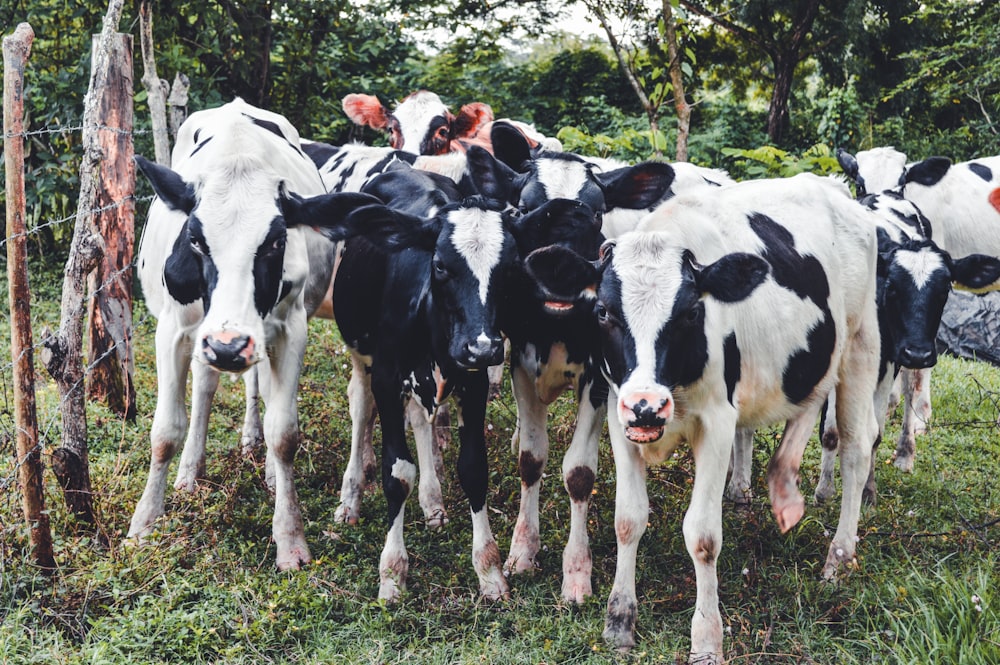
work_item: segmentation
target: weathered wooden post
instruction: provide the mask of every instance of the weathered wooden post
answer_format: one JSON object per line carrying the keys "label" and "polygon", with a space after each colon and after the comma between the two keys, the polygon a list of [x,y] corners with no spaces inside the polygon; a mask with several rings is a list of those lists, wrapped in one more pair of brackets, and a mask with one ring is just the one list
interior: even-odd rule
{"label": "weathered wooden post", "polygon": [[[96,230],[103,237],[104,251],[89,279],[89,369],[88,395],[92,399],[106,403],[113,412],[132,420],[136,413],[134,377],[132,306],[135,177],[133,135],[133,95],[132,36],[127,34],[112,33],[104,72],[93,71],[90,95],[94,96],[96,113],[92,126],[86,117],[83,132],[95,131],[100,157],[93,175],[97,189],[94,200]],[[98,64],[99,35],[94,37],[93,66]]]}
{"label": "weathered wooden post", "polygon": [[44,507],[41,455],[34,388],[35,379],[30,314],[30,292],[27,279],[24,170],[23,84],[24,70],[34,36],[31,26],[27,23],[20,23],[12,36],[3,38],[4,87],[3,104],[6,204],[7,265],[11,322],[11,353],[14,367],[13,392],[17,464],[24,514],[30,529],[30,540],[34,561],[43,571],[54,572],[55,564],[49,519]]}
{"label": "weathered wooden post", "polygon": [[[103,29],[95,51],[90,88],[85,100],[83,144],[84,152],[81,164],[81,185],[76,222],[68,260],[65,268],[62,293],[60,329],[56,334],[46,331],[43,335],[42,359],[51,376],[55,379],[62,401],[62,446],[52,453],[53,470],[62,487],[67,506],[80,522],[95,524],[89,466],[82,344],[83,317],[86,306],[84,288],[87,277],[98,265],[104,250],[104,241],[95,226],[94,212],[98,205],[96,184],[104,156],[99,138],[99,102],[94,93],[102,84],[107,75],[112,47],[124,0],[111,0],[103,24]],[[134,174],[133,166],[129,163],[128,172]],[[130,198],[128,208],[133,208]]]}
{"label": "weathered wooden post", "polygon": [[167,127],[166,98],[169,91],[169,85],[166,80],[160,79],[157,73],[152,36],[152,14],[149,0],[142,0],[139,5],[141,46],[144,72],[142,82],[147,92],[147,102],[150,112],[154,144],[155,162],[170,167],[170,140]]}

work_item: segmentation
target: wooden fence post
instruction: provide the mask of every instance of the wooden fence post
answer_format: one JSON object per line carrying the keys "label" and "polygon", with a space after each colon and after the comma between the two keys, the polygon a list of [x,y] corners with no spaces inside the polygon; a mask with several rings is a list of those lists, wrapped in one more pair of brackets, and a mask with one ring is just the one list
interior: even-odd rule
{"label": "wooden fence post", "polygon": [[[132,309],[135,174],[133,136],[133,94],[132,35],[116,33],[111,38],[106,71],[93,76],[94,87],[88,92],[96,98],[97,112],[95,129],[102,157],[95,173],[97,190],[93,206],[99,211],[95,220],[96,231],[103,237],[104,252],[89,280],[89,367],[88,395],[92,400],[104,402],[113,412],[133,420],[136,413],[134,375]],[[99,36],[94,36],[94,64],[98,61]]]}
{"label": "wooden fence post", "polygon": [[94,92],[106,79],[112,44],[122,12],[123,0],[110,0],[103,24],[103,28],[94,57],[90,87],[85,101],[83,142],[84,152],[81,163],[81,182],[77,216],[63,283],[60,328],[57,334],[45,332],[41,357],[47,369],[56,382],[61,396],[62,446],[53,453],[53,470],[62,487],[67,506],[80,522],[96,524],[93,508],[93,496],[89,470],[84,372],[82,360],[82,324],[85,308],[84,287],[88,274],[96,268],[104,250],[103,240],[95,227],[94,218],[97,196],[96,185],[103,156],[99,139],[98,102]]}
{"label": "wooden fence post", "polygon": [[149,0],[142,0],[139,5],[141,46],[144,73],[141,80],[147,92],[147,102],[150,112],[154,144],[155,161],[159,164],[169,167],[171,158],[170,149],[170,141],[167,127],[166,104],[166,97],[169,91],[169,85],[167,81],[159,78],[157,73],[152,36],[152,14]]}
{"label": "wooden fence post", "polygon": [[44,506],[41,457],[34,387],[35,380],[30,313],[30,293],[27,277],[24,173],[23,76],[34,35],[29,23],[20,23],[12,36],[3,38],[4,87],[3,102],[6,208],[7,267],[11,316],[11,352],[13,363],[13,392],[18,479],[21,486],[24,515],[30,530],[30,540],[34,561],[46,572],[54,572],[55,566],[49,518]]}

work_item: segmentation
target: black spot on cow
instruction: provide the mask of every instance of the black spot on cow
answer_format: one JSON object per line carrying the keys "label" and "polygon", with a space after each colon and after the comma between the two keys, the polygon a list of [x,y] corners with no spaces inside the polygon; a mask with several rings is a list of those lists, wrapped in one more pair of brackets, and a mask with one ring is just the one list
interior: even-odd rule
{"label": "black spot on cow", "polygon": [[[189,156],[192,156],[199,152],[202,148],[210,142],[212,138],[211,135],[203,141],[197,144],[195,148],[191,152]],[[197,131],[196,134],[197,136]]]}
{"label": "black spot on cow", "polygon": [[664,380],[664,385],[672,389],[677,386],[684,386],[693,384],[702,376],[708,359],[708,343],[704,327],[705,315],[705,305],[696,286],[693,269],[688,263],[682,269],[683,281],[673,305],[669,322],[661,329],[655,348],[662,350],[657,359],[656,375]]}
{"label": "black spot on cow", "polygon": [[968,165],[969,170],[987,182],[991,182],[993,178],[992,170],[987,165],[974,162]]}
{"label": "black spot on cow", "polygon": [[794,292],[801,298],[811,300],[821,311],[824,318],[808,332],[806,348],[795,353],[788,359],[783,375],[783,391],[790,402],[798,404],[808,397],[821,378],[827,373],[836,339],[836,331],[828,301],[830,293],[829,282],[822,266],[816,257],[798,253],[792,234],[766,215],[755,213],[749,215],[750,226],[761,239],[766,249],[761,255],[771,266],[771,272],[777,284]]}
{"label": "black spot on cow", "polygon": [[734,332],[726,337],[724,344],[724,377],[727,388],[727,399],[731,403],[736,385],[741,377],[741,356]]}
{"label": "black spot on cow", "polygon": [[950,159],[943,157],[930,157],[909,167],[901,178],[900,184],[905,186],[906,184],[913,183],[925,186],[932,186],[941,180],[950,168],[952,163]]}
{"label": "black spot on cow", "polygon": [[304,154],[299,145],[289,141],[287,136],[282,132],[276,123],[252,116],[244,113],[243,115],[249,119],[253,124],[271,133],[280,138],[296,153],[303,156]]}
{"label": "black spot on cow", "polygon": [[262,317],[266,316],[279,300],[279,296],[283,282],[282,278],[287,230],[283,218],[278,216],[271,220],[270,229],[255,254],[253,266],[255,308]]}

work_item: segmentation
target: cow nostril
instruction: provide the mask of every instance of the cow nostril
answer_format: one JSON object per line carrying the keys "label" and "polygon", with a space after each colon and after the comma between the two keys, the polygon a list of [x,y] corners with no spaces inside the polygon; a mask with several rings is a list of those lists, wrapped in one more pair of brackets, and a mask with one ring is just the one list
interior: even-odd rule
{"label": "cow nostril", "polygon": [[211,365],[223,371],[240,371],[247,368],[251,363],[254,347],[253,338],[247,335],[229,336],[222,337],[213,335],[206,335],[202,340],[202,350],[205,360]]}

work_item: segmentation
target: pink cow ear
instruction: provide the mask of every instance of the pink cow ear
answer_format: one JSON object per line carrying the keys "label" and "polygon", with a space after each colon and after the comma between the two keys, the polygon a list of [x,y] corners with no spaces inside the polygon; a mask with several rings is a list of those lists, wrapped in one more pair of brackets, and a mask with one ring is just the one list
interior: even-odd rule
{"label": "pink cow ear", "polygon": [[490,106],[484,103],[476,102],[462,106],[452,123],[452,139],[472,138],[485,124],[494,121],[494,115]]}
{"label": "pink cow ear", "polygon": [[345,95],[342,101],[343,110],[352,121],[357,124],[379,130],[387,130],[389,125],[388,119],[389,113],[382,103],[374,95],[352,94]]}

